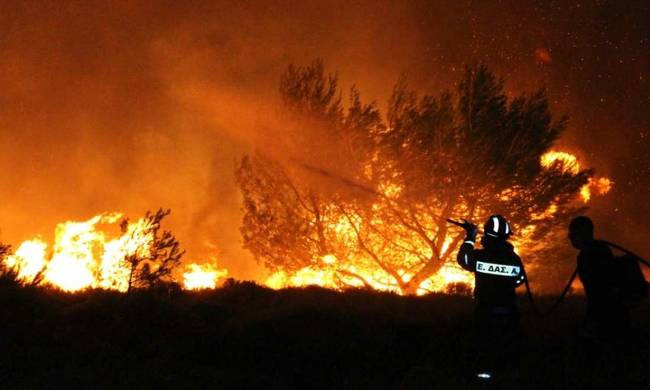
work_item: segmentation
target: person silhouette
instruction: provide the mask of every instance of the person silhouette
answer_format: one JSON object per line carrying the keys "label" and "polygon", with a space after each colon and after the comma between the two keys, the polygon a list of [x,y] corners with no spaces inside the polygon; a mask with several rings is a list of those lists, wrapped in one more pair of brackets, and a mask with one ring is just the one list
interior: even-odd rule
{"label": "person silhouette", "polygon": [[479,366],[476,375],[479,380],[492,380],[494,370],[500,370],[511,363],[516,350],[520,332],[519,327],[519,313],[516,303],[515,289],[525,282],[525,273],[521,260],[507,240],[512,234],[512,230],[506,219],[500,215],[493,215],[485,222],[481,242],[482,249],[474,249],[477,232],[477,226],[466,221],[459,225],[466,230],[466,237],[458,252],[457,261],[461,267],[475,274],[475,285],[474,294],[477,304],[475,310],[476,334],[479,353]]}
{"label": "person silhouette", "polygon": [[629,327],[629,311],[626,307],[621,296],[620,282],[616,277],[616,260],[609,246],[606,242],[594,239],[594,226],[592,220],[584,215],[575,218],[570,222],[568,237],[573,247],[579,250],[577,257],[577,274],[584,288],[587,303],[586,318],[580,330],[579,335],[587,339],[599,339],[603,340],[617,338]]}

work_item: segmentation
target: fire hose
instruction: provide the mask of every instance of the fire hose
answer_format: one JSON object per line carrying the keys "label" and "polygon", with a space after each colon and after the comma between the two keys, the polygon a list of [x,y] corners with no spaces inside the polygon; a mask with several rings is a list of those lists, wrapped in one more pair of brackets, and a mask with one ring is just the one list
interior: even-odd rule
{"label": "fire hose", "polygon": [[[529,283],[527,276],[524,279],[525,286],[526,288],[527,296],[531,304],[531,306],[535,314],[541,317],[545,317],[551,314],[560,304],[564,299],[568,293],[574,280],[577,275],[577,267],[576,267],[559,297],[555,301],[550,307],[547,311],[543,312],[540,310],[533,296]],[[524,272],[525,275],[525,269]]]}

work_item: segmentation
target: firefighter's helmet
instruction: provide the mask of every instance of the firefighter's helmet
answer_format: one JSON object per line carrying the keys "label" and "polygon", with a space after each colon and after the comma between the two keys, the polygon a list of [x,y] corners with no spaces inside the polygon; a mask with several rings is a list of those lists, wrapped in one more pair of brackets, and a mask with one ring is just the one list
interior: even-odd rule
{"label": "firefighter's helmet", "polygon": [[501,238],[506,239],[512,234],[512,230],[508,222],[503,216],[499,215],[491,215],[485,223],[483,231],[485,235],[497,238]]}

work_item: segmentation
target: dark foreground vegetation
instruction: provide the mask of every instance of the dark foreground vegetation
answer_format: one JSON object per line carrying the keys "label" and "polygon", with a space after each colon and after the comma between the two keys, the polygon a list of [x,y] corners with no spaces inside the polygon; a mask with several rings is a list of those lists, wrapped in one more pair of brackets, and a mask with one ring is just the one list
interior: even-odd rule
{"label": "dark foreground vegetation", "polygon": [[[21,287],[5,280],[0,287],[1,316],[0,321],[0,388],[297,388],[448,389],[482,387],[470,379],[475,355],[472,338],[472,299],[466,296],[436,295],[409,298],[366,291],[335,292],[318,288],[293,289],[274,291],[245,282],[233,282],[220,289],[198,293],[182,292],[137,292],[127,295],[102,290],[68,294],[40,288]],[[579,297],[569,298],[551,317],[541,320],[534,316],[522,296],[522,325],[525,330],[519,368],[499,383],[502,388],[596,388],[599,384],[611,388],[647,388],[650,384],[650,339],[645,329],[650,323],[650,307],[647,303],[633,313],[636,328],[626,347],[608,348],[601,356],[573,339],[575,328],[581,319],[584,301]]]}

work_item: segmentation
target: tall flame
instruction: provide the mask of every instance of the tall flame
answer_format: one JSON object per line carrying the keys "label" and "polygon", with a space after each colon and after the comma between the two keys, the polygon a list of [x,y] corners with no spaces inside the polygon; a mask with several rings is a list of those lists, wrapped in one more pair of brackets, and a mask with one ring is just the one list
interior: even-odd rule
{"label": "tall flame", "polygon": [[[48,244],[39,238],[28,240],[20,244],[15,253],[4,260],[5,265],[17,272],[18,279],[24,283],[31,283],[36,280],[49,285],[71,292],[89,288],[100,288],[124,291],[128,290],[128,283],[131,270],[125,259],[132,255],[147,257],[154,238],[147,219],[143,218],[126,224],[122,230],[116,227],[123,218],[123,214],[118,213],[99,214],[83,222],[69,221],[58,224],[55,230],[55,237],[50,256],[48,253]],[[224,270],[217,270],[216,263],[203,265],[189,264],[190,272],[184,275],[186,288],[215,288],[217,280],[228,273]]]}

